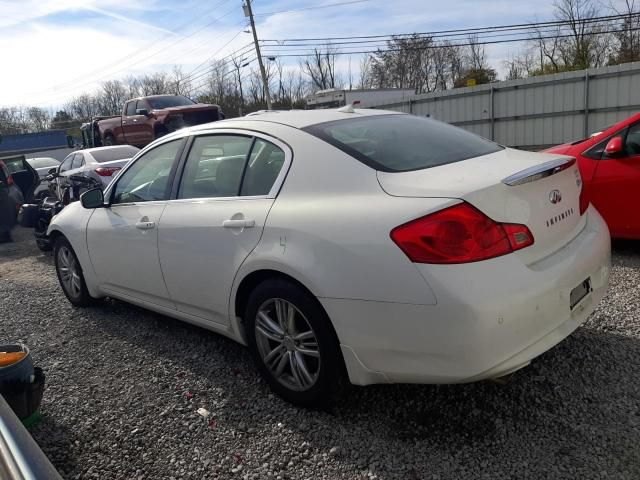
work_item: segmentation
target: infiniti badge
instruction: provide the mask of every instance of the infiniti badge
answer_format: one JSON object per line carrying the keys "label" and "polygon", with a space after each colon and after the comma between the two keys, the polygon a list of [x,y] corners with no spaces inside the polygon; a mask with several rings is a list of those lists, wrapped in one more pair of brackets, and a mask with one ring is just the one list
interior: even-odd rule
{"label": "infiniti badge", "polygon": [[556,204],[560,202],[562,200],[562,196],[559,190],[552,190],[549,195],[549,199],[552,204]]}

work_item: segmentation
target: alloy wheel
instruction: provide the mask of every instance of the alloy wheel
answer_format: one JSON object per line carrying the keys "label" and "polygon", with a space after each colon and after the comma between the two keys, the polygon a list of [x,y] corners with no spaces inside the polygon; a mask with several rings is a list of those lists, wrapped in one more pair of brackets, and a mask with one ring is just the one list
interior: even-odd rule
{"label": "alloy wheel", "polygon": [[316,335],[308,320],[293,304],[284,299],[274,298],[264,302],[258,310],[255,323],[255,336],[259,354],[264,364],[276,380],[285,387],[297,391],[304,391],[312,388],[319,376],[321,365],[320,352]]}
{"label": "alloy wheel", "polygon": [[58,249],[58,269],[60,274],[60,278],[64,288],[70,296],[76,298],[80,297],[82,290],[82,282],[78,263],[70,249],[64,245]]}

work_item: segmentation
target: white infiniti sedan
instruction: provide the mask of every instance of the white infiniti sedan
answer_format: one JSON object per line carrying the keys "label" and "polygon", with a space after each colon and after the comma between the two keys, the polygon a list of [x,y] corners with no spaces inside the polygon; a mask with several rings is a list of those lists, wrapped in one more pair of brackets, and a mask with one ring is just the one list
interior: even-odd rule
{"label": "white infiniti sedan", "polygon": [[435,120],[391,112],[350,108],[338,110],[272,112],[185,129],[166,136],[146,147],[120,172],[105,192],[92,189],[54,218],[48,232],[55,244],[55,264],[62,289],[72,304],[82,307],[108,295],[216,331],[248,346],[262,375],[276,393],[299,405],[316,405],[331,399],[344,378],[357,385],[380,383],[455,383],[498,377],[519,369],[563,339],[584,322],[605,293],[609,276],[610,242],[606,223],[583,195],[580,175],[574,158],[512,150]]}

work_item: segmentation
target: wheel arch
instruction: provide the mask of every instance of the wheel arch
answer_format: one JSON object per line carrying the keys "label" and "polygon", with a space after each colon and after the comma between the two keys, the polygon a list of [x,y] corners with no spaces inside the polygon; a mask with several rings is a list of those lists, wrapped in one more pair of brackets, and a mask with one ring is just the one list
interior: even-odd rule
{"label": "wheel arch", "polygon": [[238,281],[237,286],[232,293],[230,308],[231,318],[237,331],[243,342],[246,344],[246,336],[244,328],[244,316],[250,294],[260,283],[270,279],[281,279],[289,282],[295,284],[311,296],[327,318],[331,329],[339,344],[339,338],[333,323],[326,310],[312,289],[307,286],[303,281],[290,273],[286,273],[273,267],[267,267],[254,270],[246,274]]}

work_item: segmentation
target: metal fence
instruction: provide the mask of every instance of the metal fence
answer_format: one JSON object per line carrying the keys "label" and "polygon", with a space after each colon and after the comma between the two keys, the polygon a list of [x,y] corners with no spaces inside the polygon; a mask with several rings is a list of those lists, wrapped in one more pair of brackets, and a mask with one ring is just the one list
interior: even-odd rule
{"label": "metal fence", "polygon": [[625,118],[640,110],[640,62],[495,83],[412,96],[396,102],[367,102],[367,107],[400,111],[417,115],[426,115],[461,127],[505,145],[526,149],[537,149],[583,138]]}

